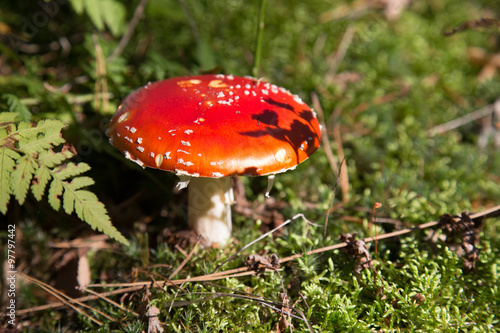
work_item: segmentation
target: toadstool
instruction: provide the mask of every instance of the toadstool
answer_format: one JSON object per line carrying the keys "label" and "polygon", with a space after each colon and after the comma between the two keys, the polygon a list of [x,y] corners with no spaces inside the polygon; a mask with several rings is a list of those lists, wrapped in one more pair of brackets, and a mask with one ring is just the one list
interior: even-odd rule
{"label": "toadstool", "polygon": [[274,175],[294,168],[314,153],[320,144],[320,126],[314,112],[299,97],[280,87],[255,78],[216,74],[174,78],[151,83],[133,92],[124,100],[111,120],[108,133],[111,143],[121,151],[127,158],[143,167],[157,168],[175,173],[180,179],[177,188],[181,189],[189,185],[188,196],[188,221],[191,228],[204,237],[207,245],[214,243],[225,244],[231,236],[231,204],[233,199],[230,176],[269,176],[268,196]]}

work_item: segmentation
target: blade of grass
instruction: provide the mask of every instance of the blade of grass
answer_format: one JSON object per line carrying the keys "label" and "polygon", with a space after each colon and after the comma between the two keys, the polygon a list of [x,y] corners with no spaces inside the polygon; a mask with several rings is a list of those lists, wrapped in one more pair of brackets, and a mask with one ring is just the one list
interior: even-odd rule
{"label": "blade of grass", "polygon": [[259,13],[257,29],[257,35],[255,47],[254,64],[252,70],[252,74],[255,78],[259,77],[260,65],[262,49],[264,22],[265,6],[266,0],[260,0],[259,7]]}

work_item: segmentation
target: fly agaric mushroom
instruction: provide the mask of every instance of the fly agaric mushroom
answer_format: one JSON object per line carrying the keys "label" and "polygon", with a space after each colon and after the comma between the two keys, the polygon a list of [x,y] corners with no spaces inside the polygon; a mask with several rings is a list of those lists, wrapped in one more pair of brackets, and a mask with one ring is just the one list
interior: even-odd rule
{"label": "fly agaric mushroom", "polygon": [[268,195],[275,174],[293,169],[316,151],[320,141],[320,126],[314,112],[297,96],[278,86],[250,77],[238,77],[230,75],[200,75],[188,77],[174,78],[148,84],[130,94],[120,105],[109,126],[110,142],[115,146],[129,159],[144,167],[155,168],[174,172],[180,179],[176,189],[182,189],[189,184],[188,203],[188,218],[190,227],[197,233],[203,236],[207,244],[216,243],[225,244],[231,236],[231,206],[233,199],[230,176],[269,176]]}

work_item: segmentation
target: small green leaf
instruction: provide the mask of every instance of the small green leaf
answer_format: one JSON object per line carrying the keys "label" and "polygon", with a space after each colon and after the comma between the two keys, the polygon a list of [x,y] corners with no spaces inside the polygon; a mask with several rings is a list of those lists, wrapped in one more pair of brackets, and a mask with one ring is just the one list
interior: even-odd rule
{"label": "small green leaf", "polygon": [[77,14],[82,14],[84,9],[84,0],[70,0],[71,3],[74,9]]}
{"label": "small green leaf", "polygon": [[74,179],[68,184],[69,188],[70,188],[74,191],[78,190],[84,187],[93,185],[95,183],[93,179],[89,177],[83,176],[81,177],[72,178]]}
{"label": "small green leaf", "polygon": [[90,224],[91,227],[100,231],[120,242],[127,245],[128,241],[121,234],[112,224],[105,207],[92,192],[81,190],[75,191],[75,211],[78,217]]}
{"label": "small green leaf", "polygon": [[24,203],[34,171],[35,171],[36,163],[30,155],[24,155],[17,160],[16,166],[14,170],[11,174],[11,188],[12,192],[17,200],[21,205]]}
{"label": "small green leaf", "polygon": [[[69,215],[73,214],[75,204],[75,200],[76,200],[74,191],[70,190],[67,187],[64,191],[63,198],[63,208],[65,212]],[[66,184],[65,188],[68,185]]]}
{"label": "small green leaf", "polygon": [[106,25],[114,36],[119,36],[123,32],[125,25],[126,14],[126,10],[123,4],[119,2],[112,0],[101,0],[101,14]]}
{"label": "small green leaf", "polygon": [[104,30],[105,25],[104,24],[101,5],[99,0],[86,0],[83,4],[86,12],[94,25],[97,29],[101,31]]}
{"label": "small green leaf", "polygon": [[7,205],[10,199],[11,189],[10,182],[11,174],[14,169],[15,165],[15,160],[19,159],[20,155],[14,151],[8,148],[4,147],[0,147],[0,212],[5,215],[7,211]]}
{"label": "small green leaf", "polygon": [[71,162],[72,163],[65,164],[61,166],[54,171],[55,177],[56,177],[61,180],[64,180],[68,178],[73,177],[80,174],[90,170],[90,166],[88,164],[84,163],[80,163],[76,164]]}
{"label": "small green leaf", "polygon": [[14,112],[1,112],[0,115],[0,128],[4,128],[4,127],[13,125],[13,123],[18,114]]}
{"label": "small green leaf", "polygon": [[59,165],[64,161],[74,156],[74,154],[69,150],[64,150],[60,152],[56,153],[51,150],[46,150],[44,151],[43,151],[39,154],[38,161],[40,164],[49,168],[53,168],[54,166]]}
{"label": "small green leaf", "polygon": [[63,122],[55,120],[41,120],[36,127],[22,121],[18,126],[18,133],[17,137],[19,141],[19,149],[20,149],[27,153],[38,153],[42,151],[64,143],[65,141],[62,137],[60,131],[66,126]]}
{"label": "small green leaf", "polygon": [[47,167],[41,166],[36,170],[31,188],[33,194],[36,200],[40,201],[42,198],[45,192],[46,187],[51,177],[49,170]]}
{"label": "small green leaf", "polygon": [[63,187],[62,182],[57,179],[54,179],[51,183],[49,190],[48,197],[49,204],[51,205],[54,210],[58,211],[60,208],[61,203],[60,201],[60,197],[63,191]]}
{"label": "small green leaf", "polygon": [[22,120],[26,121],[30,121],[32,115],[28,108],[24,105],[18,97],[12,94],[4,94],[3,93],[2,98],[6,99],[9,107],[9,111],[18,114]]}

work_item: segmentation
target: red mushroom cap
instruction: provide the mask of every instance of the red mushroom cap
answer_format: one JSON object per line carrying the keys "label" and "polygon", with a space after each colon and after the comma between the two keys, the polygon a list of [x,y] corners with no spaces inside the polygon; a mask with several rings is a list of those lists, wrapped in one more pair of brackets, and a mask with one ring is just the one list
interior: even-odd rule
{"label": "red mushroom cap", "polygon": [[111,121],[109,129],[110,141],[128,158],[142,166],[171,171],[179,175],[206,177],[219,177],[235,175],[268,175],[282,172],[295,167],[316,151],[320,141],[320,127],[314,112],[297,96],[284,89],[254,78],[228,75],[201,75],[169,79],[149,84],[131,93],[122,103]]}

